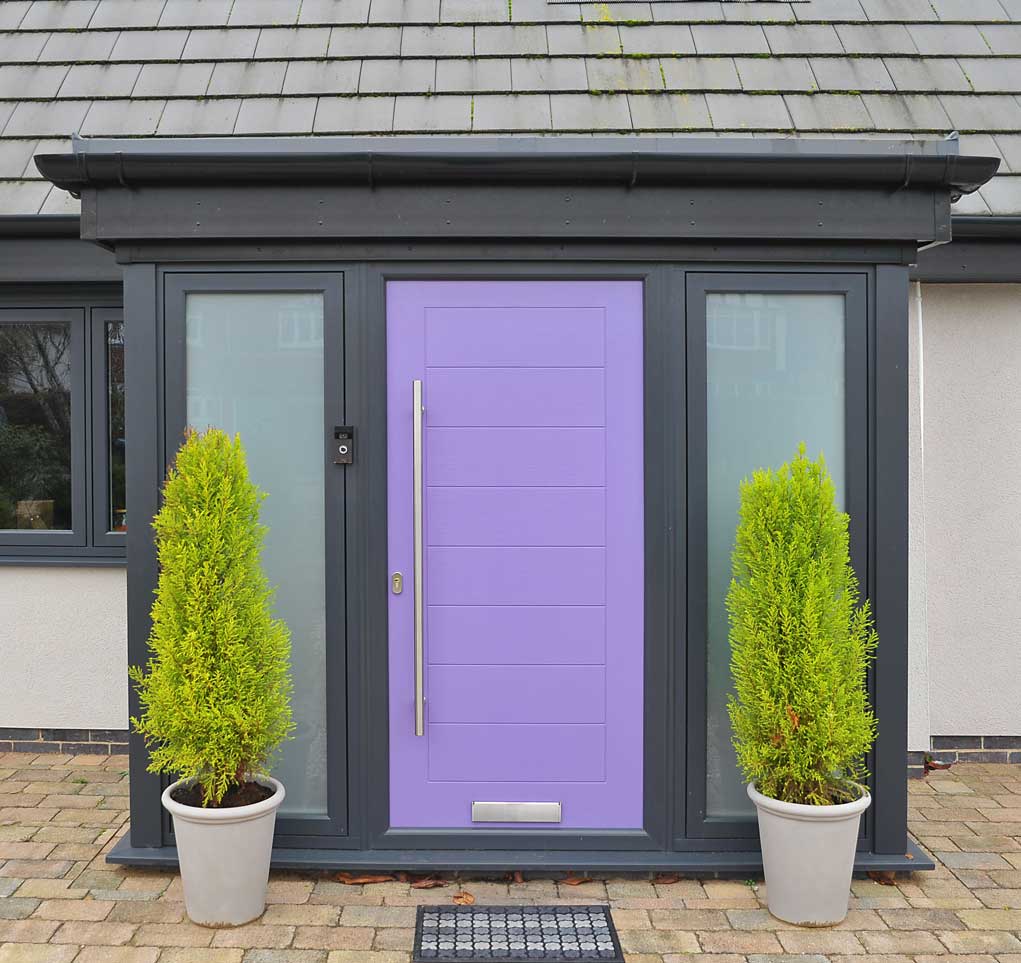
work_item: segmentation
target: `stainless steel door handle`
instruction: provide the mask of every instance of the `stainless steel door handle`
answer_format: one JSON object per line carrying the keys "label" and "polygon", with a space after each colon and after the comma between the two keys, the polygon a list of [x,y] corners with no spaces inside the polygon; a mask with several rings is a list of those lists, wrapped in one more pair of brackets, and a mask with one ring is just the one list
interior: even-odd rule
{"label": "stainless steel door handle", "polygon": [[415,729],[415,736],[424,736],[424,626],[423,531],[423,384],[421,380],[413,380],[413,476],[414,496],[413,500],[414,556],[413,586],[414,602]]}

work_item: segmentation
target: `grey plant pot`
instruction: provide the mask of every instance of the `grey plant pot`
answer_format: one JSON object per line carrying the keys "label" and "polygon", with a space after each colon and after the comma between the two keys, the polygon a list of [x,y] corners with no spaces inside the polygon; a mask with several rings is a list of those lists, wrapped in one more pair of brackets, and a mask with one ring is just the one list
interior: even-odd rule
{"label": "grey plant pot", "polygon": [[756,806],[769,912],[780,920],[802,926],[831,926],[840,923],[847,915],[850,886],[861,815],[872,802],[868,793],[853,802],[839,805],[803,805],[784,802],[762,795],[749,783],[747,793]]}
{"label": "grey plant pot", "polygon": [[170,793],[184,781],[179,781],[166,788],[161,797],[163,805],[172,815],[187,914],[193,922],[206,926],[238,926],[256,919],[264,912],[276,815],[285,795],[283,784],[271,777],[257,777],[256,781],[275,789],[274,795],[258,803],[228,809],[208,809],[182,805],[170,798]]}

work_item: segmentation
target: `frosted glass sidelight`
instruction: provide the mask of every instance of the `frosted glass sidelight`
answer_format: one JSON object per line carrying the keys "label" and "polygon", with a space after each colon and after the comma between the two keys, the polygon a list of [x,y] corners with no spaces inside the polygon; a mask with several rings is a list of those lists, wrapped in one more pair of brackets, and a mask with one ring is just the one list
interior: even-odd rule
{"label": "frosted glass sidelight", "polygon": [[273,774],[286,785],[287,794],[281,815],[321,815],[327,812],[324,446],[324,301],[320,293],[190,293],[186,302],[187,354],[187,423],[200,430],[213,425],[240,436],[247,454],[251,479],[269,495],[262,504],[261,521],[268,527],[262,559],[270,582],[276,588],[275,614],[286,622],[291,631],[295,737],[284,744]]}
{"label": "frosted glass sidelight", "polygon": [[805,442],[810,458],[823,452],[836,486],[838,503],[843,504],[845,472],[845,303],[843,294],[777,294],[733,292],[707,294],[707,521],[708,527],[707,700],[707,816],[720,819],[753,819],[753,810],[737,767],[726,704],[731,688],[728,622],[725,605],[739,505],[739,482],[760,467],[777,467],[792,457],[800,440]]}

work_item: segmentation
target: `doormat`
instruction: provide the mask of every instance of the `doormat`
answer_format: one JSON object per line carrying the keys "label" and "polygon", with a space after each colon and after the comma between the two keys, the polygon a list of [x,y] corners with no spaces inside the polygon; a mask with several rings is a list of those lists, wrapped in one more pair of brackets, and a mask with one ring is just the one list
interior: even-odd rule
{"label": "doormat", "polygon": [[577,961],[605,961],[609,963],[625,963],[608,907],[600,905],[513,906],[444,906],[418,907],[412,962],[418,963],[452,963],[456,961],[497,960],[510,963]]}

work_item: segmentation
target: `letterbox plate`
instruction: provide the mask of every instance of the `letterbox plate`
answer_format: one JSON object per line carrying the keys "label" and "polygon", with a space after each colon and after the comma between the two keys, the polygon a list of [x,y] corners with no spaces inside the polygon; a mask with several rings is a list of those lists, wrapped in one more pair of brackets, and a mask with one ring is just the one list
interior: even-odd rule
{"label": "letterbox plate", "polygon": [[476,823],[495,823],[518,822],[541,823],[561,823],[561,805],[560,801],[524,802],[490,801],[473,801],[472,806],[472,821]]}

